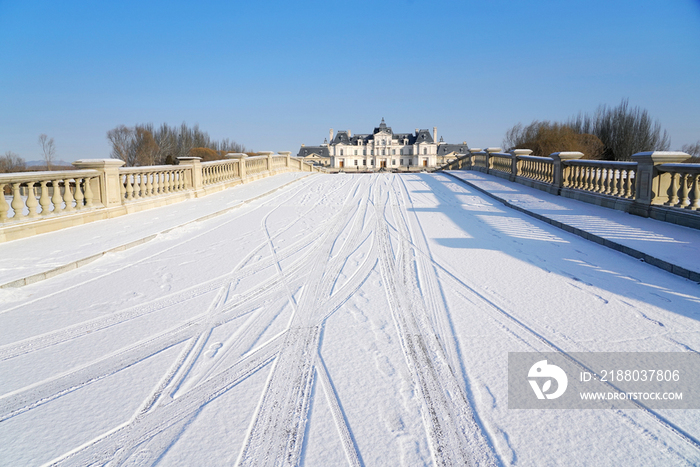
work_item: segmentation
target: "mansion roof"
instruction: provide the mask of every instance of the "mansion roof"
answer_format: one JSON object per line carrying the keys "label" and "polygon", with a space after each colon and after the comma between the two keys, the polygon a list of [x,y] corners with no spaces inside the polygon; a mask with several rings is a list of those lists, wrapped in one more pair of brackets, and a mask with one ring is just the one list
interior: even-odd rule
{"label": "mansion roof", "polygon": [[406,144],[411,145],[419,143],[435,143],[429,130],[425,129],[421,129],[416,133],[393,133],[392,129],[386,125],[383,118],[378,128],[376,126],[372,134],[357,134],[351,137],[348,131],[338,131],[330,144],[335,145],[339,144],[350,145],[365,145],[369,141],[374,140],[374,136],[379,133],[390,134],[393,140],[397,140],[397,144]]}

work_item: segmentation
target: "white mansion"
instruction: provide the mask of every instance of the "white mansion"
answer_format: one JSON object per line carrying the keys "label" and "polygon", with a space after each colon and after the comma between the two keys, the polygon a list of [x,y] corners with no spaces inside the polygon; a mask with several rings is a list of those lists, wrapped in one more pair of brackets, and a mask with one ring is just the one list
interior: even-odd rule
{"label": "white mansion", "polygon": [[413,167],[434,167],[440,163],[445,162],[446,157],[459,153],[464,153],[468,149],[465,142],[461,145],[447,144],[442,141],[437,142],[437,128],[433,127],[432,135],[427,129],[416,129],[414,133],[393,133],[391,127],[387,127],[382,117],[381,125],[375,128],[372,134],[357,134],[353,136],[351,131],[339,131],[335,136],[330,128],[329,137],[330,143],[325,143],[319,146],[301,146],[298,156],[315,163],[329,166],[333,168],[362,169]]}

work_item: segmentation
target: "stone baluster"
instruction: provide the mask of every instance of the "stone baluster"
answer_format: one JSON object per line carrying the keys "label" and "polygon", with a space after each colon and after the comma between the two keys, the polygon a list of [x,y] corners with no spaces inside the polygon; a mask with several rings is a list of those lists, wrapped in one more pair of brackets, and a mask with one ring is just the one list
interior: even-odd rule
{"label": "stone baluster", "polygon": [[684,207],[690,204],[689,195],[689,188],[688,184],[689,180],[689,174],[685,173],[679,174],[680,182],[680,188],[679,193],[680,191],[679,202],[675,205],[678,207]]}
{"label": "stone baluster", "polygon": [[632,176],[631,176],[633,172],[632,170],[625,170],[625,181],[624,196],[628,199],[633,198],[634,194],[634,192],[632,188]]}
{"label": "stone baluster", "polygon": [[0,223],[5,222],[8,218],[7,214],[9,211],[10,206],[8,204],[5,199],[4,191],[6,184],[4,183],[0,183]]}
{"label": "stone baluster", "polygon": [[27,190],[27,198],[26,205],[28,209],[28,218],[35,218],[39,216],[37,212],[37,208],[38,204],[34,187],[35,182],[26,182]]}
{"label": "stone baluster", "polygon": [[41,206],[41,214],[45,216],[45,215],[49,214],[49,210],[51,203],[51,201],[48,195],[48,186],[47,188],[48,181],[40,181],[40,189],[41,193],[39,201],[39,205]]}
{"label": "stone baluster", "polygon": [[85,186],[84,190],[85,198],[85,208],[89,208],[93,207],[94,203],[94,194],[92,190],[91,186],[93,179],[94,178],[86,178],[84,187]]}
{"label": "stone baluster", "polygon": [[12,183],[12,191],[13,199],[11,205],[14,211],[14,219],[19,219],[24,217],[24,203],[20,191],[20,187],[21,183],[17,182]]}
{"label": "stone baluster", "polygon": [[65,205],[65,211],[71,211],[75,210],[73,205],[75,198],[74,200],[73,194],[70,188],[70,183],[69,179],[64,179],[64,189],[63,198]]}
{"label": "stone baluster", "polygon": [[145,173],[140,173],[139,175],[140,189],[140,198],[145,198],[149,195],[148,194],[146,190],[146,180],[147,174]]}
{"label": "stone baluster", "polygon": [[126,201],[130,201],[134,199],[134,191],[131,180],[131,174],[126,174],[125,177],[125,183]]}
{"label": "stone baluster", "polygon": [[663,205],[672,206],[676,206],[678,203],[678,198],[679,182],[678,184],[679,174],[672,171],[671,176],[671,182],[668,193],[670,199]]}
{"label": "stone baluster", "polygon": [[61,193],[60,180],[52,180],[53,191],[53,195],[51,199],[54,208],[52,213],[57,214],[63,210],[63,199]]}
{"label": "stone baluster", "polygon": [[[691,203],[686,207],[692,210],[696,210],[700,209],[700,174],[694,174],[692,178]],[[0,211],[0,216],[2,215]]]}
{"label": "stone baluster", "polygon": [[150,172],[146,174],[146,195],[149,196],[153,196],[153,182],[151,181],[151,177],[155,177],[155,173],[150,173]]}
{"label": "stone baluster", "polygon": [[84,196],[82,192],[82,183],[83,179],[79,178],[74,178],[75,184],[75,191],[76,209],[80,210],[81,209],[83,208],[84,204]]}

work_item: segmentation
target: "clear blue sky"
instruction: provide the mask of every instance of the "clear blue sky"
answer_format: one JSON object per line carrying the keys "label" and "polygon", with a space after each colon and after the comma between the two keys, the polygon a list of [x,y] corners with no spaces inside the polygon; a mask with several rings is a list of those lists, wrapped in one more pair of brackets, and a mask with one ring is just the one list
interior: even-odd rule
{"label": "clear blue sky", "polygon": [[670,134],[673,148],[700,140],[700,0],[619,1],[611,0],[511,2],[503,1],[391,1],[353,2],[311,1],[169,2],[121,1],[117,2],[0,0],[0,155],[12,150],[27,160],[40,159],[37,138],[43,132],[56,139],[58,159],[108,158],[107,131],[117,125],[143,123],[196,124],[216,139],[227,137],[256,150],[298,150],[300,144],[321,144],[329,129],[368,132],[384,118],[396,132],[436,126],[447,142],[467,141],[470,146],[499,146],[506,129],[519,122],[528,123],[534,119],[562,120],[581,111],[593,112],[599,104],[617,105],[623,98],[649,111]]}

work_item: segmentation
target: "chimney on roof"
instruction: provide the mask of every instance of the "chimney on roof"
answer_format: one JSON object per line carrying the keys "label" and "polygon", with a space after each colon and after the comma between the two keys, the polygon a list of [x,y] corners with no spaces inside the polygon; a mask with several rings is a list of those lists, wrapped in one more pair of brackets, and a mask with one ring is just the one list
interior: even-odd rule
{"label": "chimney on roof", "polygon": [[347,130],[348,136],[348,137],[352,137],[352,135],[351,130]]}
{"label": "chimney on roof", "polygon": [[417,127],[415,130],[415,131],[416,136],[419,132],[419,130]]}
{"label": "chimney on roof", "polygon": [[332,141],[333,139],[333,132],[334,134],[332,127],[329,131],[329,141]]}
{"label": "chimney on roof", "polygon": [[437,142],[437,127],[433,127],[433,138],[434,142]]}

